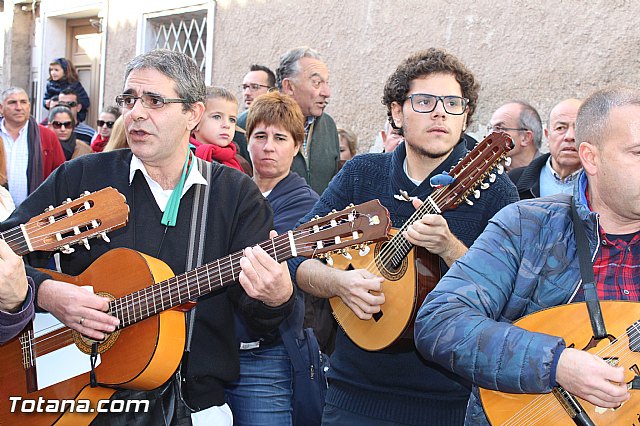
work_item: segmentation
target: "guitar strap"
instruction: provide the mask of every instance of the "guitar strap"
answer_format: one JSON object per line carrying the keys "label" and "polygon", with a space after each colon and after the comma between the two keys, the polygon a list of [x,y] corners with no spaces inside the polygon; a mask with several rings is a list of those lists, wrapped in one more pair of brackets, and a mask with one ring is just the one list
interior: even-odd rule
{"label": "guitar strap", "polygon": [[[189,271],[197,267],[202,265],[204,256],[204,247],[206,232],[206,221],[208,210],[210,192],[209,187],[212,177],[212,164],[195,156],[198,168],[209,185],[197,185],[195,190],[192,213],[187,257],[185,270]],[[184,395],[184,389],[186,389],[186,370],[188,363],[195,319],[197,305],[186,313],[186,337],[184,354],[180,365],[177,370],[175,380],[175,396],[178,403],[176,410],[177,419],[179,425],[182,418],[190,416],[190,412],[198,411],[189,406]],[[174,412],[170,407],[167,411]],[[183,412],[186,407],[187,412]],[[183,407],[179,406],[183,403]]]}
{"label": "guitar strap", "polygon": [[593,336],[597,339],[604,339],[608,334],[606,329],[599,302],[598,297],[593,270],[593,264],[589,252],[589,244],[586,235],[584,224],[580,219],[578,215],[575,203],[575,198],[572,196],[571,201],[572,219],[573,223],[580,268],[583,289],[592,328]]}

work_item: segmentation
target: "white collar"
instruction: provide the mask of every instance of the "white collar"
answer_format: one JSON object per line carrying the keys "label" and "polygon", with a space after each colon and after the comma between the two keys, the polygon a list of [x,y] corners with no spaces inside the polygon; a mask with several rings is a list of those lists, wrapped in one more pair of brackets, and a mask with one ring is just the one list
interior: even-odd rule
{"label": "white collar", "polygon": [[[167,203],[174,189],[167,190],[163,190],[161,186],[154,180],[149,175],[142,161],[133,154],[130,165],[129,182],[131,184],[136,171],[140,170],[143,174],[161,211],[164,212]],[[194,156],[192,161],[195,161],[195,167],[192,167],[185,181],[184,187],[182,192],[181,197],[185,194],[192,185],[199,184],[208,185],[208,183],[199,170],[197,166],[197,162],[195,156]]]}
{"label": "white collar", "polygon": [[[10,135],[5,125],[5,121],[4,117],[2,117],[0,123],[0,131],[8,135]],[[28,119],[27,121],[23,127],[19,130],[19,134],[18,138],[26,130],[29,123]]]}

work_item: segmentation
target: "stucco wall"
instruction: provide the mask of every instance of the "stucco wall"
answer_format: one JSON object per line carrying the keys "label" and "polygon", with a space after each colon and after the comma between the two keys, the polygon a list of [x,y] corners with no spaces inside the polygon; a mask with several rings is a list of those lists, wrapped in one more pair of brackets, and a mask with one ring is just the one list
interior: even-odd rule
{"label": "stucco wall", "polygon": [[380,102],[384,83],[401,59],[418,50],[433,46],[444,48],[458,56],[475,74],[482,86],[479,105],[471,131],[482,136],[485,130],[478,131],[479,125],[487,123],[492,112],[503,102],[510,99],[525,99],[537,107],[544,121],[555,102],[568,97],[582,97],[613,82],[639,86],[640,28],[637,23],[640,12],[640,2],[616,0],[580,1],[543,0],[535,2],[520,0],[505,2],[486,0],[463,2],[436,0],[387,1],[373,0],[336,1],[316,0],[307,2],[288,0],[252,1],[222,0],[217,2],[213,78],[216,84],[236,89],[251,62],[263,63],[275,69],[279,55],[291,47],[309,45],[319,50],[328,63],[332,95],[327,110],[340,126],[351,127],[360,137],[360,152],[366,151],[384,122],[386,111]]}
{"label": "stucco wall", "polygon": [[[340,1],[330,0],[299,1],[293,0],[219,0],[215,5],[213,83],[230,88],[240,97],[238,86],[251,63],[265,64],[275,69],[280,54],[290,48],[306,44],[315,48],[325,57],[329,68],[332,94],[327,110],[339,125],[353,129],[360,136],[359,152],[367,151],[386,118],[386,111],[380,102],[385,81],[401,60],[415,51],[433,46],[444,48],[458,56],[475,74],[482,86],[479,104],[470,132],[477,136],[484,136],[484,127],[494,109],[509,99],[523,99],[536,106],[545,122],[549,111],[556,102],[567,97],[584,97],[600,87],[618,83],[639,86],[640,26],[636,25],[640,10],[640,2],[617,0],[569,1],[543,0],[536,2],[520,0],[505,2],[478,0],[474,2],[457,2],[438,0],[413,0],[397,1],[363,0]],[[137,19],[142,12],[143,2],[110,0],[108,13],[105,70],[105,99],[110,102],[121,89],[123,65],[136,53]]]}

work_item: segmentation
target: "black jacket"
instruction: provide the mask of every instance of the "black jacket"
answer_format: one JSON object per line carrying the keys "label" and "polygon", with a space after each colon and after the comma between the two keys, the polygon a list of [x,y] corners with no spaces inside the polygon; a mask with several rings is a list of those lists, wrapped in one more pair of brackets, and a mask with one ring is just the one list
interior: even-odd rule
{"label": "black jacket", "polygon": [[540,197],[540,174],[551,154],[547,153],[539,156],[532,161],[528,166],[521,167],[511,170],[508,174],[509,177],[516,186],[520,199],[530,199]]}

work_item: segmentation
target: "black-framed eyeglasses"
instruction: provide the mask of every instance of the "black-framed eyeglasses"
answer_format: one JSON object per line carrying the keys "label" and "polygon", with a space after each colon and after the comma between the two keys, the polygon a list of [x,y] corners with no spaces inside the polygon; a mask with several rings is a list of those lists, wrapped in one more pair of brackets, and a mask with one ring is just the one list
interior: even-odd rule
{"label": "black-framed eyeglasses", "polygon": [[238,87],[243,91],[244,91],[248,89],[252,92],[258,91],[261,88],[271,89],[271,87],[270,86],[254,83],[249,83],[247,84],[242,84]]}
{"label": "black-framed eyeglasses", "polygon": [[109,121],[97,120],[97,123],[98,127],[103,127],[105,124],[108,128],[112,128],[115,122],[113,121]]}
{"label": "black-framed eyeglasses", "polygon": [[78,102],[74,101],[59,101],[57,105],[60,106],[64,106],[69,108],[73,108],[77,106],[78,104]]}
{"label": "black-framed eyeglasses", "polygon": [[63,122],[57,121],[52,121],[51,124],[54,129],[58,130],[64,127],[65,129],[69,129],[73,128],[73,124],[72,121],[67,121]]}
{"label": "black-framed eyeglasses", "polygon": [[500,125],[493,125],[489,124],[488,126],[487,124],[487,131],[488,133],[497,132],[518,131],[529,131],[529,129],[525,128],[516,128],[504,127]]}
{"label": "black-framed eyeglasses", "polygon": [[161,96],[152,94],[144,94],[140,96],[136,96],[129,94],[123,94],[116,96],[115,101],[118,106],[129,109],[133,109],[137,100],[140,99],[143,107],[153,109],[158,109],[169,103],[189,103],[190,101],[178,98],[165,98]]}
{"label": "black-framed eyeglasses", "polygon": [[462,115],[466,110],[469,100],[466,98],[458,96],[439,96],[423,93],[415,93],[406,97],[411,100],[412,107],[415,112],[422,113],[429,113],[435,110],[438,100],[442,102],[445,112],[452,115]]}

